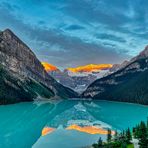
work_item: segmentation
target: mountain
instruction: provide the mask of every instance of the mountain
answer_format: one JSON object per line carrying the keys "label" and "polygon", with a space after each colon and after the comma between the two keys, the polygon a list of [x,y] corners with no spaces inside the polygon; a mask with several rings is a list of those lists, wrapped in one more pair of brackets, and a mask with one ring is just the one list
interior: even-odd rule
{"label": "mountain", "polygon": [[49,76],[40,62],[35,55],[28,46],[19,39],[11,30],[7,29],[4,31],[0,32],[0,86],[0,104],[6,104],[19,102],[26,101],[31,101],[38,98],[46,98],[59,97],[64,98],[75,97],[78,95],[74,91],[60,84],[54,79],[50,76]]}
{"label": "mountain", "polygon": [[114,64],[112,67],[112,69],[111,67],[109,71],[112,73],[115,72],[124,67],[128,64],[129,61],[124,61],[123,63],[119,64]]}
{"label": "mountain", "polygon": [[81,66],[73,68],[67,68],[68,70],[74,73],[89,72],[99,72],[99,71],[112,68],[112,64],[89,64],[87,65]]}
{"label": "mountain", "polygon": [[123,66],[121,66],[118,70],[113,73],[102,78],[97,80],[93,83],[83,92],[81,97],[97,99],[102,100],[119,101],[136,103],[143,104],[148,104],[148,45],[140,54],[132,59]]}
{"label": "mountain", "polygon": [[63,71],[60,70],[55,66],[46,62],[42,62],[42,66],[43,65],[45,69],[48,73],[50,75],[54,78],[60,83],[67,87],[71,88],[80,93],[86,89],[88,85],[95,81],[98,78],[103,77],[104,74],[109,71],[109,69],[113,66],[110,64],[91,64],[83,66],[81,66],[74,68],[67,68]]}
{"label": "mountain", "polygon": [[55,66],[46,62],[41,62],[41,63],[46,71],[48,72],[59,71],[59,69]]}

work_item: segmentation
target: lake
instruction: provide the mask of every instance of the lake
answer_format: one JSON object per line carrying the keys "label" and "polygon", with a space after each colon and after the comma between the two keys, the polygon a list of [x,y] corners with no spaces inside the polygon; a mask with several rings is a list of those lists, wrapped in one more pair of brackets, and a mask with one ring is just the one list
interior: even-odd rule
{"label": "lake", "polygon": [[[134,126],[142,120],[145,121],[147,120],[148,112],[148,107],[140,105],[134,104],[123,103],[104,101],[90,101],[68,100],[62,101],[53,101],[29,102],[21,103],[10,105],[0,105],[0,147],[7,148],[11,147],[28,148],[33,146],[35,148],[46,147],[49,142],[48,147],[58,148],[58,146],[66,148],[71,148],[76,147],[89,145],[90,144],[97,140],[101,136],[98,134],[90,134],[74,130],[65,130],[66,127],[76,124],[84,126],[97,126],[103,128],[110,128],[114,130],[122,130]],[[44,127],[51,127],[56,129],[55,131],[45,136],[41,136],[41,132]],[[102,137],[105,139],[104,134]],[[68,146],[72,145],[71,147]]]}

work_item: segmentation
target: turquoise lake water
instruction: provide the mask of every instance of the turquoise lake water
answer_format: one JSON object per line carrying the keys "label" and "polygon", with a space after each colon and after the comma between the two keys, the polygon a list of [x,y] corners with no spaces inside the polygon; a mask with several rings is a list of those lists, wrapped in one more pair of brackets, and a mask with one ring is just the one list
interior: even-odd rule
{"label": "turquoise lake water", "polygon": [[[102,127],[116,129],[120,130],[135,126],[138,123],[142,120],[145,121],[148,115],[148,106],[137,105],[133,104],[112,102],[104,101],[83,101],[68,100],[64,101],[39,102],[20,103],[11,105],[0,106],[0,147],[7,148],[11,147],[20,148],[29,148],[33,146],[39,147],[34,144],[39,142],[37,141],[45,141],[40,139],[42,129],[46,126],[57,128],[59,129],[59,133],[54,133],[49,136],[48,139],[53,141],[58,139],[64,140],[66,133],[69,137],[73,137],[75,135],[78,137],[84,137],[88,141],[99,137],[91,137],[91,135],[80,133],[75,131],[73,132],[71,131],[67,133],[63,129],[69,125],[73,124],[86,125],[96,125]],[[46,139],[47,141],[47,137],[45,135]],[[59,135],[59,138],[56,136]]]}

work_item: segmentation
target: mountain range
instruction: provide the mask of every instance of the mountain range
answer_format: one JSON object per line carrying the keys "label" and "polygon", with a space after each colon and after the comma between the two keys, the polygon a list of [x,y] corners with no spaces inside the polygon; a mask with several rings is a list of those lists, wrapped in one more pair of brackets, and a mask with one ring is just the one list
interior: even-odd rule
{"label": "mountain range", "polygon": [[[79,97],[84,98],[90,98],[100,100],[118,101],[135,103],[144,104],[148,104],[148,46],[138,55],[129,61],[125,61],[121,64],[117,64],[95,65],[93,64],[81,66],[73,68],[67,68],[63,71],[59,70],[56,66],[46,63],[41,63],[36,56],[28,46],[23,42],[22,42],[11,30],[7,29],[0,32],[0,97],[0,104],[4,104],[15,103],[25,101],[32,101],[36,99],[42,100],[45,99],[50,99],[55,98],[57,99],[64,98],[62,99]],[[80,95],[73,90],[79,91]],[[82,86],[82,89],[78,88]],[[86,90],[82,92],[85,88]]]}
{"label": "mountain range", "polygon": [[41,63],[37,58],[36,56],[29,47],[16,36],[11,30],[7,29],[5,30],[0,32],[0,86],[0,104],[6,104],[19,102],[26,101],[31,101],[35,99],[41,99],[45,98],[49,99],[54,98],[66,98],[77,97],[77,93],[75,92],[71,89],[62,85],[55,80],[55,79],[48,75]]}
{"label": "mountain range", "polygon": [[129,61],[127,61],[120,65],[117,65],[113,73],[110,74],[103,78],[99,79],[94,82],[82,93],[81,97],[97,99],[98,100],[103,100],[118,101],[135,103],[144,104],[148,104],[148,46],[146,46],[144,50],[137,56],[133,58]]}
{"label": "mountain range", "polygon": [[50,75],[54,78],[60,83],[80,93],[86,89],[87,87],[88,86],[97,79],[102,77],[107,73],[108,73],[111,68],[112,68],[112,64],[90,64],[82,66],[80,66],[72,68],[67,68],[62,71],[55,66],[46,62],[42,62],[42,66],[43,65],[45,69],[48,73]]}

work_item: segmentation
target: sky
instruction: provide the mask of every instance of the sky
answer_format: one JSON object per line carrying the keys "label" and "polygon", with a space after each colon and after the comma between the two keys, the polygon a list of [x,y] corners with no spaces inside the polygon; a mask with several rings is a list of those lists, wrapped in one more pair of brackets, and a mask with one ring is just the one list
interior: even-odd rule
{"label": "sky", "polygon": [[123,62],[124,60],[128,60],[143,50],[148,43],[148,0],[0,0],[0,31],[8,28],[10,29],[29,46],[41,61],[48,62],[62,68],[73,67],[92,63],[96,64],[103,63],[110,63],[114,64]]}

